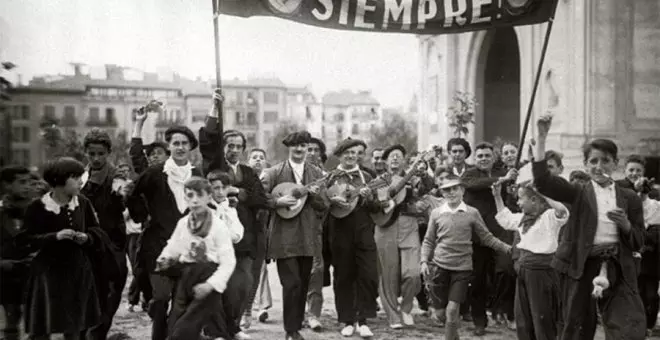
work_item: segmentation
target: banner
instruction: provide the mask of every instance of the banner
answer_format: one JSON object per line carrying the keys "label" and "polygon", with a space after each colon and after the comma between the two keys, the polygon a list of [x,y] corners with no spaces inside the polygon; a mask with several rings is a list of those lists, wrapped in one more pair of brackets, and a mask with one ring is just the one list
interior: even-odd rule
{"label": "banner", "polygon": [[220,0],[220,13],[240,17],[264,16],[277,17],[314,26],[336,29],[360,31],[409,33],[420,34],[441,34],[456,33],[502,27],[536,24],[548,21],[553,16],[558,0]]}

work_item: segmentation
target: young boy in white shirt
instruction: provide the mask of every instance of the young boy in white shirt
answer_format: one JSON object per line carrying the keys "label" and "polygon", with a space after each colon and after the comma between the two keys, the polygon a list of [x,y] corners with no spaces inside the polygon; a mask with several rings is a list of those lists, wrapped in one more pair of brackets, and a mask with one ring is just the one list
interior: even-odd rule
{"label": "young boy in white shirt", "polygon": [[244,227],[240,221],[236,207],[238,203],[238,188],[230,185],[231,181],[230,175],[226,172],[215,170],[206,175],[211,186],[213,202],[210,205],[213,209],[216,216],[227,225],[233,244],[237,244],[242,240],[244,233]]}
{"label": "young boy in white shirt", "polygon": [[222,296],[236,263],[232,242],[229,230],[208,206],[211,200],[211,186],[206,179],[194,177],[184,183],[184,196],[190,212],[180,219],[171,237],[157,260],[157,271],[166,272],[171,269],[177,272],[179,277],[170,315],[169,324],[169,340],[184,340],[199,339],[203,326],[216,314],[222,311]]}
{"label": "young boy in white shirt", "polygon": [[521,240],[517,245],[519,256],[515,266],[517,274],[514,312],[518,339],[524,340],[539,339],[556,339],[557,331],[557,325],[560,316],[558,278],[555,270],[550,266],[558,245],[558,236],[563,225],[568,221],[569,213],[565,206],[538,193],[529,182],[521,184],[517,190],[518,204],[523,213],[513,213],[505,206],[501,193],[501,183],[496,183],[492,188],[498,213],[495,218],[504,229],[518,232]]}

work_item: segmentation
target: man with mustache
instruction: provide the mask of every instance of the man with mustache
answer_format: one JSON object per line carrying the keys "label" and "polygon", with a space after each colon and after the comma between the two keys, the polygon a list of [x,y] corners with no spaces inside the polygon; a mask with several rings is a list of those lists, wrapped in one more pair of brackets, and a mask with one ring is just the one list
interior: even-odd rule
{"label": "man with mustache", "polygon": [[[504,230],[495,219],[497,211],[491,188],[494,183],[513,180],[513,172],[505,174],[503,170],[494,169],[494,148],[490,143],[482,142],[475,147],[475,167],[466,169],[461,178],[465,188],[465,203],[477,209],[480,213],[488,229],[492,234],[501,239]],[[484,336],[488,321],[486,313],[486,303],[490,292],[488,284],[490,278],[493,274],[495,253],[489,248],[478,242],[473,242],[473,279],[471,285],[470,303],[472,316],[475,327],[475,336]],[[457,148],[454,144],[451,148]]]}
{"label": "man with mustache", "polygon": [[[259,209],[266,208],[266,198],[263,186],[259,178],[250,167],[239,163],[246,146],[246,137],[238,130],[225,130],[221,136],[217,130],[218,116],[218,109],[215,105],[222,105],[224,98],[218,88],[213,95],[213,105],[209,113],[205,126],[200,128],[199,134],[200,140],[200,148],[206,173],[217,170],[229,173],[232,179],[230,184],[239,189],[237,210],[240,221],[244,228],[244,234],[242,240],[234,246],[236,258],[236,267],[224,293],[225,307],[227,319],[235,322],[228,322],[229,326],[237,328],[230,333],[235,334],[235,339],[249,339],[249,336],[240,330],[240,321],[248,302],[248,298],[254,279],[253,274],[253,264],[257,251],[257,236],[262,230],[262,225],[258,223],[257,216]],[[224,157],[224,164],[219,160]],[[224,150],[218,147],[224,145]]]}
{"label": "man with mustache", "polygon": [[[282,183],[296,183],[300,185],[309,185],[307,192],[308,196],[304,206],[298,215],[290,219],[282,219],[274,210],[271,214],[269,226],[271,230],[267,257],[276,260],[279,275],[283,291],[283,311],[284,327],[287,340],[299,340],[304,339],[300,333],[305,313],[306,296],[314,257],[321,257],[321,248],[318,244],[317,229],[319,214],[327,210],[327,205],[321,194],[319,185],[314,185],[316,181],[323,177],[321,169],[305,161],[307,150],[307,145],[311,140],[311,135],[306,131],[291,133],[281,142],[289,149],[289,156],[287,160],[265,170],[262,180],[267,193],[271,195],[273,188]],[[297,204],[300,195],[291,194],[280,197],[269,195],[268,200],[268,206],[272,209],[291,207]]]}

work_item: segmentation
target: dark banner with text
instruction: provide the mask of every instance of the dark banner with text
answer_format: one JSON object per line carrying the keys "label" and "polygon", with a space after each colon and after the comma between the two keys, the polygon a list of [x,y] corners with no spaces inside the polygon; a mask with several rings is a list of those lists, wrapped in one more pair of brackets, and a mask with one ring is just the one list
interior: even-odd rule
{"label": "dark banner with text", "polygon": [[456,33],[502,27],[536,24],[548,21],[553,16],[558,0],[220,0],[220,13],[240,17],[264,16],[277,17],[310,25],[334,29],[380,32],[390,32],[424,34],[439,34]]}

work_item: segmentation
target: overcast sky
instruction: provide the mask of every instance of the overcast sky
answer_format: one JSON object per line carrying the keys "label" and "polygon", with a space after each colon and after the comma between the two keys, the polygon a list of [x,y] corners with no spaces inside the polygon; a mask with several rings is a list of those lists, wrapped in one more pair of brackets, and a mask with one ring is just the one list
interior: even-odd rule
{"label": "overcast sky", "polygon": [[[0,14],[0,59],[12,61],[20,66],[17,72],[21,74],[24,82],[35,75],[63,73],[69,69],[68,62],[75,61],[95,65],[111,63],[153,71],[160,67],[168,67],[187,77],[214,76],[213,31],[211,1],[205,0],[0,0],[2,7]],[[350,89],[371,89],[378,100],[385,106],[407,106],[418,85],[418,42],[414,35],[347,32],[311,27],[279,19],[259,18],[246,19],[221,16],[221,27],[222,78],[245,78],[251,75],[276,75],[287,84],[296,85],[310,84],[318,96],[329,90]]]}

